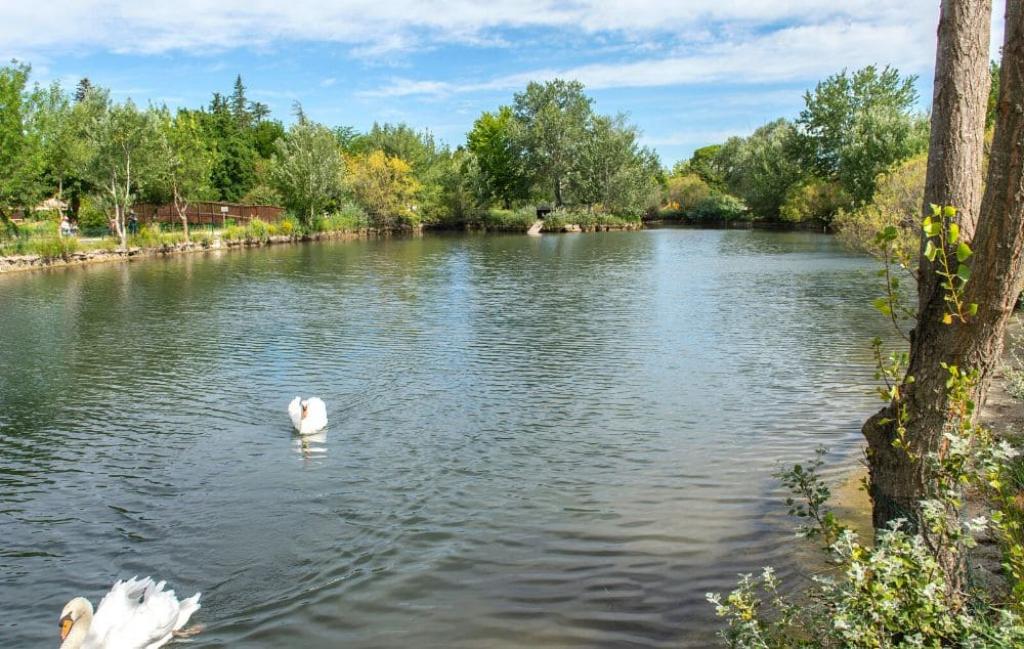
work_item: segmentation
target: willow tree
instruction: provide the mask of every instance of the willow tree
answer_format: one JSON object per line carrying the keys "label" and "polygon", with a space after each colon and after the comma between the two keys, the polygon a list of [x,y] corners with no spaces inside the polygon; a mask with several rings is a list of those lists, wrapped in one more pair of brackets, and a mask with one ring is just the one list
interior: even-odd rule
{"label": "willow tree", "polygon": [[[866,422],[863,432],[868,440],[874,525],[877,529],[900,517],[915,525],[922,520],[921,501],[929,495],[931,478],[925,456],[943,451],[944,433],[951,420],[947,390],[950,364],[979,374],[968,395],[976,403],[983,402],[1000,357],[1005,329],[1020,291],[1024,241],[1024,0],[1008,0],[997,116],[987,178],[982,192],[983,133],[989,84],[988,57],[991,4],[988,0],[944,0],[941,10],[925,203],[958,207],[945,212],[936,227],[947,234],[959,230],[959,241],[944,236],[937,251],[935,237],[923,237],[918,284],[918,320],[912,335],[907,377],[890,405]],[[939,274],[943,259],[956,259],[960,242],[975,250],[960,278],[952,283],[961,292],[951,303],[950,288]],[[963,566],[945,565],[956,580]]]}

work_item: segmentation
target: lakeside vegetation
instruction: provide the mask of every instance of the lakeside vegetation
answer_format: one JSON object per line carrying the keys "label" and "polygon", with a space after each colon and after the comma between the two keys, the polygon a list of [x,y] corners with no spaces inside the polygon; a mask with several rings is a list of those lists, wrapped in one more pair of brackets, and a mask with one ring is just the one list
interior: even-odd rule
{"label": "lakeside vegetation", "polygon": [[[83,78],[71,93],[56,82],[46,87],[31,83],[31,67],[17,62],[0,69],[0,253],[66,254],[77,249],[130,247],[136,242],[192,240],[187,213],[190,204],[210,200],[284,206],[287,222],[245,225],[259,235],[277,228],[301,235],[334,229],[412,230],[420,227],[524,232],[535,222],[537,205],[553,209],[546,231],[577,225],[587,229],[637,227],[642,220],[659,219],[709,225],[754,222],[836,229],[850,246],[864,250],[878,225],[904,218],[907,206],[920,199],[928,134],[928,117],[916,111],[915,78],[872,66],[831,76],[805,94],[805,107],[796,120],[775,119],[746,136],[697,149],[690,158],[664,170],[654,151],[640,144],[640,130],[623,115],[601,115],[579,81],[530,83],[507,104],[479,115],[463,143],[453,147],[405,124],[375,124],[363,134],[348,126],[331,127],[312,121],[297,102],[291,127],[272,117],[267,105],[249,99],[240,75],[229,95],[215,92],[207,106],[197,108],[137,107],[132,101],[114,102],[108,92]],[[142,238],[127,225],[134,203],[171,204],[180,220]],[[68,241],[58,235],[58,222],[66,214],[88,240]],[[16,213],[29,217],[19,225],[11,219]],[[989,122],[996,102],[990,98]]]}

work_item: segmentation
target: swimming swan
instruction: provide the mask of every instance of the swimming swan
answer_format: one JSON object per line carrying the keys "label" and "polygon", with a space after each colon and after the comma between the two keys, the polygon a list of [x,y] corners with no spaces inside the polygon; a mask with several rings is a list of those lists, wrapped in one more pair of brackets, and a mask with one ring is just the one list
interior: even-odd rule
{"label": "swimming swan", "polygon": [[165,581],[155,582],[149,577],[140,580],[134,577],[126,581],[118,581],[101,601],[95,613],[90,601],[80,596],[71,600],[63,609],[60,619],[61,649],[155,649],[166,644],[174,637],[185,637],[196,634],[200,629],[181,630],[191,616],[199,607],[200,592],[179,602],[172,591],[163,590]]}
{"label": "swimming swan", "polygon": [[314,397],[304,400],[297,396],[291,402],[288,409],[291,420],[297,432],[301,435],[308,435],[319,431],[326,427],[327,423],[326,408],[324,403],[321,399]]}

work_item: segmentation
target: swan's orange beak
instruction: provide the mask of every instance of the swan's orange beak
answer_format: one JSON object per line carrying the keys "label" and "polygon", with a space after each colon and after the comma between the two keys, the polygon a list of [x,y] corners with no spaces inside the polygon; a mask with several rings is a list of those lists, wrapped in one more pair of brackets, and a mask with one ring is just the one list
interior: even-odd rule
{"label": "swan's orange beak", "polygon": [[307,418],[306,417],[308,413],[308,405],[304,405],[302,406],[301,415],[301,419]]}
{"label": "swan's orange beak", "polygon": [[62,641],[66,638],[70,631],[73,625],[73,622],[70,616],[65,616],[59,621],[60,627],[60,637]]}

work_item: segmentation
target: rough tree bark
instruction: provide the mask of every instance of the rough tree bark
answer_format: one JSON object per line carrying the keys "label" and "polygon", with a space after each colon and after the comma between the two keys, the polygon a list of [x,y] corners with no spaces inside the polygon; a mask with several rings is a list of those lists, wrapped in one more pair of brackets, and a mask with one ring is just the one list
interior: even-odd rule
{"label": "rough tree bark", "polygon": [[[923,210],[928,214],[931,204],[957,206],[962,237],[969,242],[975,230],[982,196],[982,166],[985,118],[989,85],[988,65],[991,12],[991,0],[942,0],[939,24],[929,154]],[[961,363],[961,357],[949,338],[972,338],[974,327],[964,330],[941,323],[947,306],[934,265],[923,256],[923,240],[918,279],[918,323],[911,337],[909,373],[916,381],[904,387],[904,402],[908,416],[906,438],[913,453],[921,458],[938,447],[946,415],[945,372],[938,364],[943,361]],[[867,421],[862,429],[867,440],[874,525],[877,530],[902,517],[914,528],[919,518],[918,503],[925,497],[926,481],[923,462],[916,461],[904,450],[894,447],[893,407],[886,407]],[[974,257],[987,264],[996,261],[979,254]],[[971,363],[984,373],[987,369]],[[1009,0],[1008,4],[1017,4],[1020,0]]]}

